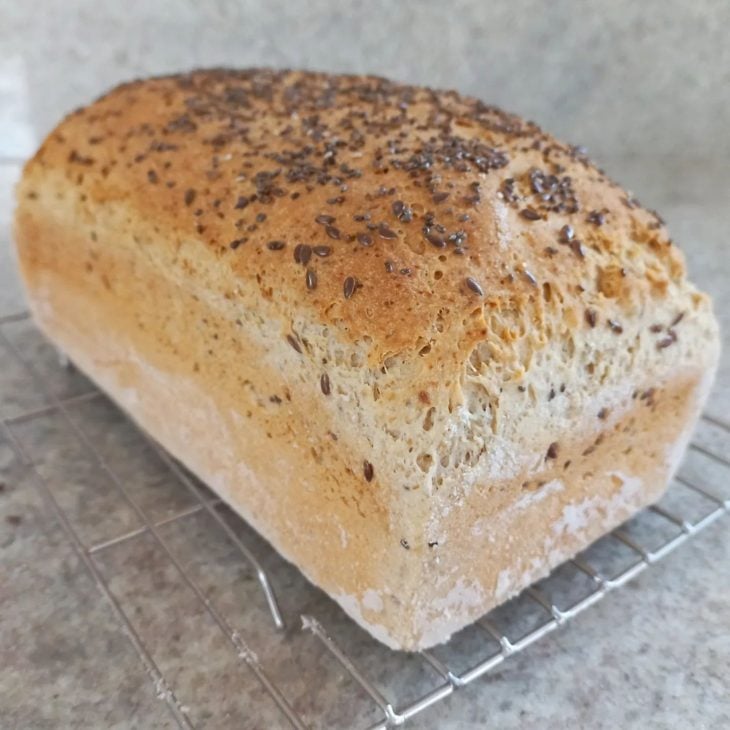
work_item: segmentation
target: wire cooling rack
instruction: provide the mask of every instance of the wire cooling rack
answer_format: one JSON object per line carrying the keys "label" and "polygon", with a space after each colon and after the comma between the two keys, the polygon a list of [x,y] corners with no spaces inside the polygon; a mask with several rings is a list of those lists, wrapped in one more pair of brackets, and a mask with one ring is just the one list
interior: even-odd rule
{"label": "wire cooling rack", "polygon": [[[179,727],[194,728],[210,719],[220,703],[242,698],[240,706],[226,706],[227,727],[396,727],[489,672],[638,574],[730,510],[730,425],[705,414],[681,470],[664,498],[514,599],[457,634],[448,644],[416,654],[393,652],[373,641],[175,460],[135,429],[98,390],[72,368],[60,368],[55,353],[36,331],[25,313],[0,319],[0,367],[5,376],[0,397],[0,440],[10,445],[57,520],[133,646],[158,695]],[[190,665],[217,679],[203,688],[189,677]],[[236,716],[257,720],[235,724]]]}

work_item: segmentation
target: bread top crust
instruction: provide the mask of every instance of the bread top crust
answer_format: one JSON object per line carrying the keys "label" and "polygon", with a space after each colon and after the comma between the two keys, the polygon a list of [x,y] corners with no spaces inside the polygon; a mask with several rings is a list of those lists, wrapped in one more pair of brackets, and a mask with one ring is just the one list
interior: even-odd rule
{"label": "bread top crust", "polygon": [[206,251],[229,267],[245,298],[261,296],[289,322],[304,311],[307,320],[334,327],[345,340],[366,342],[370,366],[379,366],[391,356],[434,363],[462,363],[479,342],[491,341],[490,357],[505,362],[526,328],[534,346],[547,343],[557,321],[575,330],[603,330],[620,336],[624,321],[683,285],[686,270],[658,215],[645,209],[588,161],[582,150],[561,144],[534,124],[457,93],[396,84],[381,78],[289,71],[219,69],[151,79],[121,85],[91,105],[72,113],[50,134],[27,168],[21,194],[30,198],[48,168],[63,174],[87,206],[121,203],[159,231],[179,254],[179,263],[194,271]]}

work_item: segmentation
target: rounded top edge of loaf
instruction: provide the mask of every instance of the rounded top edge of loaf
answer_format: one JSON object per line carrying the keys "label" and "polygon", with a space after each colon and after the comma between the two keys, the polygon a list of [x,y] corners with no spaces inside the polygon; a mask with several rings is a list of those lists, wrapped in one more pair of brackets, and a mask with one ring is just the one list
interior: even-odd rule
{"label": "rounded top edge of loaf", "polygon": [[153,240],[170,255],[166,259],[188,277],[226,271],[207,283],[221,287],[219,294],[252,307],[261,299],[280,314],[284,330],[300,317],[336,328],[346,338],[366,342],[374,362],[411,353],[467,353],[490,332],[505,345],[492,356],[504,359],[527,327],[534,342],[547,342],[558,320],[576,328],[606,328],[620,335],[623,319],[632,318],[684,286],[684,264],[657,214],[647,210],[590,162],[583,149],[562,144],[533,123],[456,92],[399,84],[381,78],[296,71],[211,69],[124,83],[68,117],[49,135],[26,169],[20,192],[21,206],[42,204],[44,181],[56,179],[93,218],[111,211],[124,223],[118,233]]}

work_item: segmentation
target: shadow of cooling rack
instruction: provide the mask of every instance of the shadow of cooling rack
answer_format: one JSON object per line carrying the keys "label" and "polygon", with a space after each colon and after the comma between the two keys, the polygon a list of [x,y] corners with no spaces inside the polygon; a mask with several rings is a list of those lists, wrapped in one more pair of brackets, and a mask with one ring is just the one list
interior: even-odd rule
{"label": "shadow of cooling rack", "polygon": [[[730,425],[704,415],[680,472],[663,499],[515,598],[455,635],[448,644],[415,654],[395,653],[377,643],[345,616],[338,606],[310,584],[178,462],[139,432],[98,390],[73,368],[60,368],[56,353],[36,331],[24,313],[0,319],[0,364],[5,377],[0,382],[0,436],[33,474],[33,481],[136,651],[157,692],[179,727],[194,728],[216,711],[216,691],[245,695],[245,710],[265,726],[390,728],[397,726],[484,675],[645,570],[730,509]],[[183,670],[192,660],[184,649],[171,654],[171,642],[187,629],[197,664],[232,662],[242,671],[241,687],[194,684]],[[170,582],[147,592],[124,587],[145,585],[153,571],[164,571]],[[194,632],[192,616],[208,628],[210,648]],[[176,618],[155,626],[150,617],[163,612]],[[175,625],[177,633],[167,638],[168,624]]]}

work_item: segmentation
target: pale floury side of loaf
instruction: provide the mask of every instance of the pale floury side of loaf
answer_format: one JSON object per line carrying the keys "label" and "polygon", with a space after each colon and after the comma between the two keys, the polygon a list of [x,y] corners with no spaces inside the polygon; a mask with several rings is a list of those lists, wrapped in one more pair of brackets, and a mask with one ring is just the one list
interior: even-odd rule
{"label": "pale floury side of loaf", "polygon": [[512,115],[455,94],[397,85],[376,78],[268,71],[208,71],[124,85],[62,122],[28,165],[20,188],[15,237],[32,310],[41,328],[149,432],[192,469],[372,634],[392,647],[412,649],[433,645],[513,594],[659,496],[677,464],[709,388],[718,358],[718,332],[709,301],[687,281],[683,261],[656,214],[645,210],[576,151]]}

